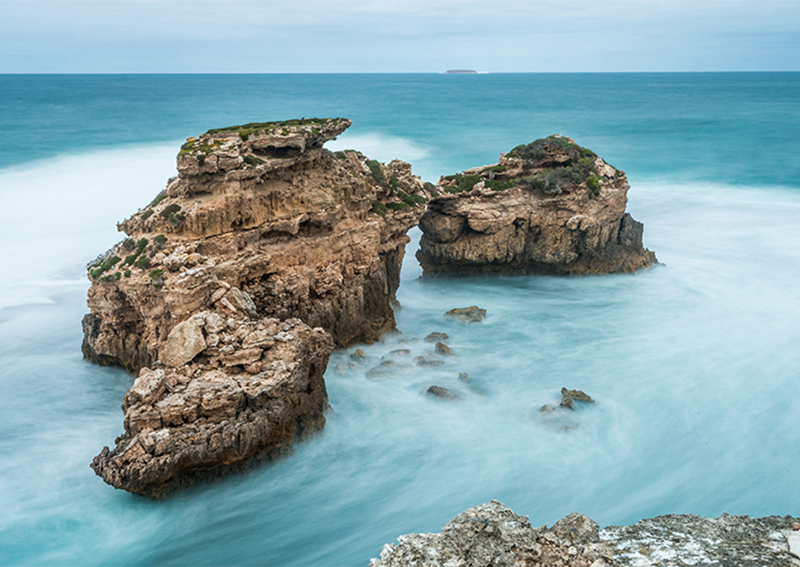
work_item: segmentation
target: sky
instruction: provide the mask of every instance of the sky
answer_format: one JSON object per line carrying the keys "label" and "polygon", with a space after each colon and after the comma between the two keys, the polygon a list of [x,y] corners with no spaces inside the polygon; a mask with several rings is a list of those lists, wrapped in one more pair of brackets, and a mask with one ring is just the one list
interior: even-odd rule
{"label": "sky", "polygon": [[0,73],[330,73],[437,72],[461,68],[492,72],[791,71],[800,71],[800,0],[407,0],[403,1],[353,0],[0,0]]}

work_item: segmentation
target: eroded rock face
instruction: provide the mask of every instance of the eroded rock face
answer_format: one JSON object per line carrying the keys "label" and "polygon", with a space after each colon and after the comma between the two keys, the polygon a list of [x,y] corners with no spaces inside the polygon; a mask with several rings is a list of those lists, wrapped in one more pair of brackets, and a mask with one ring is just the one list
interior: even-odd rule
{"label": "eroded rock face", "polygon": [[187,141],[178,156],[178,175],[154,201],[118,226],[130,236],[88,267],[92,281],[88,301],[91,312],[84,319],[83,355],[96,363],[121,365],[139,376],[124,399],[125,433],[93,460],[92,467],[108,484],[139,494],[159,496],[173,487],[245,465],[250,459],[286,452],[291,442],[323,427],[327,400],[323,376],[331,349],[360,341],[371,342],[395,325],[392,307],[409,228],[415,225],[427,196],[423,184],[402,161],[381,165],[354,151],[331,153],[321,147],[351,124],[347,119],[313,119],[275,123],[251,124],[212,131]]}
{"label": "eroded rock face", "polygon": [[489,565],[500,567],[568,565],[578,567],[598,567],[611,564],[610,552],[601,544],[560,538],[545,527],[533,528],[526,517],[520,516],[498,501],[492,502],[469,509],[446,524],[439,534],[412,534],[398,537],[398,544],[385,544],[379,558],[370,560],[370,567],[395,567],[460,565],[466,567],[481,567]]}
{"label": "eroded rock face", "polygon": [[[295,317],[330,332],[338,346],[377,340],[382,332],[395,327],[391,304],[398,286],[408,229],[416,224],[427,196],[421,179],[412,175],[409,165],[397,160],[383,166],[355,151],[332,153],[320,147],[348,127],[350,120],[331,119],[298,124],[276,123],[211,131],[187,143],[178,156],[179,176],[170,182],[165,193],[118,226],[130,236],[89,268],[95,274],[87,303],[91,311],[84,321],[84,356],[101,364],[119,364],[134,372],[157,361],[159,346],[177,324],[211,305],[220,303],[230,311],[285,319]],[[103,271],[103,263],[120,259]]]}
{"label": "eroded rock face", "polygon": [[397,544],[385,544],[380,557],[371,560],[370,567],[395,567],[460,565],[465,567],[494,566],[562,566],[583,567],[665,565],[707,565],[777,567],[788,567],[800,564],[800,528],[797,518],[783,517],[752,518],[724,514],[715,520],[693,515],[669,515],[641,521],[630,526],[610,526],[601,530],[595,522],[581,514],[573,513],[560,520],[551,528],[532,528],[526,517],[519,516],[500,502],[493,501],[470,509],[453,519],[437,534],[412,534],[400,536]]}
{"label": "eroded rock face", "polygon": [[655,263],[655,255],[642,247],[643,226],[625,212],[629,186],[625,173],[607,164],[591,151],[578,146],[568,137],[552,136],[515,149],[501,157],[498,163],[442,178],[436,188],[441,196],[431,201],[419,222],[423,235],[417,255],[426,276],[509,273],[595,274],[617,272],[632,272]]}
{"label": "eroded rock face", "polygon": [[[200,352],[192,363],[178,368],[144,368],[124,398],[125,433],[117,439],[115,449],[104,448],[91,465],[97,474],[114,487],[140,494],[157,497],[174,488],[242,466],[253,456],[268,458],[286,452],[292,442],[320,430],[325,423],[324,412],[327,407],[327,396],[323,376],[333,345],[329,335],[321,329],[312,329],[295,318],[282,322],[276,319],[251,320],[230,317],[221,333],[222,341]],[[207,337],[215,336],[214,328],[206,328]]]}

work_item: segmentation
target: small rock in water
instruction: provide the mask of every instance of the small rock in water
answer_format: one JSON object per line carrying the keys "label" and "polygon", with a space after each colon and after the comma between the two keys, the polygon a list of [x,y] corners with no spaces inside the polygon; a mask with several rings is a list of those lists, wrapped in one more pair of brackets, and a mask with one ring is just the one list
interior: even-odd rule
{"label": "small rock in water", "polygon": [[460,381],[469,383],[471,380],[467,373],[460,372],[458,377]]}
{"label": "small rock in water", "polygon": [[390,355],[401,356],[409,356],[410,354],[410,350],[408,349],[397,349],[389,352]]}
{"label": "small rock in water", "polygon": [[455,308],[445,313],[445,316],[458,319],[468,323],[480,322],[486,317],[486,310],[475,306],[471,306],[466,308]]}
{"label": "small rock in water", "polygon": [[445,333],[437,332],[432,332],[424,338],[425,341],[430,342],[440,342],[448,340],[449,336]]}
{"label": "small rock in water", "polygon": [[337,364],[335,369],[336,373],[343,375],[349,374],[350,369],[347,364],[341,362]]}
{"label": "small rock in water", "polygon": [[566,388],[562,388],[561,391],[562,396],[561,398],[560,405],[569,409],[574,409],[574,402],[594,403],[594,400],[587,394],[580,390],[570,390]]}
{"label": "small rock in water", "polygon": [[366,372],[366,376],[371,380],[376,381],[385,380],[394,377],[411,369],[410,365],[406,363],[400,364],[391,360],[385,360],[379,365],[372,368]]}
{"label": "small rock in water", "polygon": [[442,365],[446,362],[437,358],[430,354],[427,358],[422,356],[417,356],[414,360],[418,366],[433,367]]}
{"label": "small rock in water", "polygon": [[443,387],[432,385],[426,392],[427,395],[433,396],[441,399],[448,400],[455,400],[459,398],[457,394]]}
{"label": "small rock in water", "polygon": [[443,343],[439,342],[437,342],[435,346],[435,350],[440,353],[444,355],[450,356],[454,356],[455,354],[448,346]]}
{"label": "small rock in water", "polygon": [[360,362],[364,362],[370,359],[370,356],[366,354],[362,349],[356,349],[350,356],[351,359]]}

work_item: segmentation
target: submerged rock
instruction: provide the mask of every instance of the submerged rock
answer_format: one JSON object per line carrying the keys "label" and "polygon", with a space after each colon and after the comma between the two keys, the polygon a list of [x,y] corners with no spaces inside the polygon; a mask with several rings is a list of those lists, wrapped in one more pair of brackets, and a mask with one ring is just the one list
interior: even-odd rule
{"label": "submerged rock", "polygon": [[564,566],[577,567],[681,565],[699,565],[783,567],[795,566],[799,563],[797,553],[792,544],[797,533],[790,528],[797,518],[785,517],[752,518],[724,514],[715,520],[694,515],[662,516],[625,527],[612,526],[599,530],[597,524],[586,516],[573,513],[560,520],[550,530],[545,526],[533,528],[527,518],[517,514],[498,501],[492,502],[464,511],[446,524],[440,533],[411,534],[400,536],[397,544],[384,544],[380,557],[370,560],[370,567],[454,566],[473,567]]}
{"label": "submerged rock", "polygon": [[431,385],[426,392],[427,395],[446,400],[455,400],[459,399],[459,395],[455,393],[446,388],[435,385]]}
{"label": "submerged rock", "polygon": [[561,391],[562,396],[560,402],[560,406],[570,409],[574,409],[574,403],[575,401],[583,403],[594,403],[594,400],[587,394],[580,390],[570,390],[566,388],[562,388]]}
{"label": "submerged rock", "polygon": [[458,319],[467,323],[482,322],[486,315],[486,310],[473,305],[465,308],[455,308],[450,310],[445,313],[446,317]]}
{"label": "submerged rock", "polygon": [[453,350],[449,347],[443,343],[440,342],[435,344],[435,351],[443,355],[450,356],[456,356]]}
{"label": "submerged rock", "polygon": [[445,364],[445,361],[437,358],[430,353],[427,357],[419,356],[414,359],[415,363],[419,366],[428,367],[432,367],[439,366]]}
{"label": "submerged rock", "polygon": [[357,349],[352,353],[350,354],[350,358],[357,363],[364,363],[372,358],[361,349]]}
{"label": "submerged rock", "polygon": [[424,338],[425,341],[430,342],[442,342],[448,340],[449,336],[445,333],[437,332],[432,332]]}
{"label": "submerged rock", "polygon": [[515,148],[501,157],[499,162],[442,178],[437,186],[440,196],[432,200],[419,222],[423,234],[417,254],[425,276],[509,273],[597,274],[615,272],[632,272],[656,263],[655,255],[642,246],[643,226],[625,212],[629,186],[625,173],[607,164],[593,152],[579,146],[571,138],[555,135]]}
{"label": "submerged rock", "polygon": [[[393,310],[408,229],[416,224],[429,193],[404,161],[380,164],[355,151],[331,153],[322,146],[351,125],[347,119],[305,119],[245,125],[212,130],[184,144],[177,158],[179,175],[147,206],[117,226],[129,236],[90,266],[89,314],[84,318],[83,356],[96,363],[121,365],[139,376],[125,399],[125,431],[113,449],[105,448],[91,464],[96,473],[114,487],[157,497],[173,487],[244,466],[253,457],[273,456],[286,451],[292,442],[322,428],[327,399],[323,376],[331,350],[360,342],[373,342],[395,327]],[[351,358],[363,364],[367,357],[357,350]]]}

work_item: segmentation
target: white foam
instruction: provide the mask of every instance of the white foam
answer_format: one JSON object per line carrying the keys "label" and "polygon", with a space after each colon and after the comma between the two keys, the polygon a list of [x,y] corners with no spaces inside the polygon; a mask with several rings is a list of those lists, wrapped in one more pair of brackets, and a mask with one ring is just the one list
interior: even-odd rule
{"label": "white foam", "polygon": [[404,138],[377,133],[355,134],[346,132],[337,139],[326,143],[325,147],[332,151],[339,151],[347,149],[355,149],[363,153],[370,158],[385,162],[398,159],[409,162],[427,157],[430,153],[427,149],[408,139]]}
{"label": "white foam", "polygon": [[123,238],[115,229],[114,221],[120,221],[148,203],[165,185],[167,179],[175,173],[175,153],[176,143],[128,147],[58,157],[0,170],[0,193],[3,203],[0,213],[0,269],[6,276],[0,282],[0,308],[31,303],[47,303],[50,288],[68,285],[82,277],[85,264]]}

